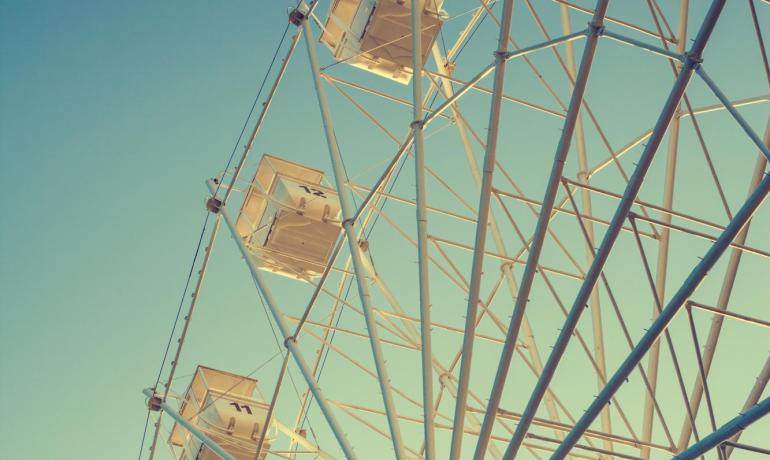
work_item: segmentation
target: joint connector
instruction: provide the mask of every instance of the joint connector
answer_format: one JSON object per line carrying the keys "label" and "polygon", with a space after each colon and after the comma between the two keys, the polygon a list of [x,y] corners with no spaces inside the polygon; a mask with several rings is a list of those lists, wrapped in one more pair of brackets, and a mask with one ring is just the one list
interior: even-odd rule
{"label": "joint connector", "polygon": [[512,269],[514,265],[514,262],[505,262],[500,264],[500,270],[501,272],[505,272],[506,269]]}
{"label": "joint connector", "polygon": [[296,26],[301,26],[303,22],[307,17],[299,8],[293,10],[289,13],[288,20],[290,23]]}
{"label": "joint connector", "polygon": [[355,224],[355,219],[351,218],[347,218],[349,219],[345,219],[341,222],[341,226],[344,228],[345,228],[349,225],[350,226],[354,226]]}
{"label": "joint connector", "polygon": [[600,23],[592,21],[588,23],[588,29],[587,34],[590,36],[601,36],[604,34],[605,28],[603,24],[604,23]]}
{"label": "joint connector", "polygon": [[206,207],[208,211],[212,213],[217,214],[220,212],[221,207],[223,204],[223,202],[215,197],[210,197],[207,201],[206,203]]}
{"label": "joint connector", "polygon": [[701,55],[697,55],[687,52],[685,53],[684,54],[685,62],[686,66],[688,64],[694,68],[697,68],[703,61],[703,59]]}
{"label": "joint connector", "polygon": [[296,342],[296,337],[294,336],[290,336],[286,338],[285,337],[284,343],[283,341],[284,347],[288,350],[289,348],[289,342],[297,343]]}
{"label": "joint connector", "polygon": [[495,59],[497,63],[498,62],[506,60],[510,56],[510,52],[506,51],[494,51],[493,55]]}
{"label": "joint connector", "polygon": [[369,244],[368,240],[361,239],[363,240],[359,240],[358,245],[362,252],[367,252],[369,248]]}
{"label": "joint connector", "polygon": [[424,120],[420,119],[421,120],[416,120],[411,123],[410,124],[410,128],[415,131],[419,129],[423,129],[424,125],[425,125]]}
{"label": "joint connector", "polygon": [[147,404],[149,410],[152,411],[156,411],[154,412],[160,411],[161,407],[162,401],[161,397],[154,394],[153,395],[152,397],[148,399]]}

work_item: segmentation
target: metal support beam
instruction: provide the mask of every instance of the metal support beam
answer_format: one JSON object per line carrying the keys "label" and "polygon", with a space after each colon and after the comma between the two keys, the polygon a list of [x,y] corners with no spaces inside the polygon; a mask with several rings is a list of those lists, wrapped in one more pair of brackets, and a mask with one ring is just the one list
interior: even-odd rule
{"label": "metal support beam", "polygon": [[672,460],[687,460],[696,458],[712,449],[736,434],[740,433],[750,425],[769,413],[770,413],[770,396],[748,410],[737,416],[700,441],[679,454],[674,456]]}
{"label": "metal support beam", "polygon": [[326,94],[320,75],[320,68],[313,33],[309,23],[306,19],[302,22],[311,70],[315,87],[334,174],[336,187],[339,196],[343,219],[342,226],[346,235],[355,273],[357,285],[372,350],[373,358],[379,379],[379,384],[387,417],[393,445],[397,459],[405,458],[399,423],[396,413],[389,377],[381,347],[378,329],[376,325],[368,286],[365,277],[365,270],[361,252],[353,226],[354,211],[350,199],[350,185],[342,164],[342,159],[333,127]]}
{"label": "metal support beam", "polygon": [[450,460],[458,460],[461,456],[465,417],[477,315],[486,239],[488,227],[493,174],[495,166],[496,151],[502,98],[504,87],[507,49],[513,13],[513,0],[505,0],[503,5],[502,22],[499,33],[497,50],[495,54],[495,72],[485,156],[479,202],[474,250],[466,316],[465,330],[463,345],[451,443]]}
{"label": "metal support beam", "polygon": [[[660,39],[670,43],[677,43],[676,37],[666,37],[655,32],[656,31],[649,30],[635,24],[615,18],[607,15],[606,22],[614,24],[635,31],[653,38]],[[595,13],[589,8],[583,7],[569,2],[565,0],[552,0],[556,3],[587,15],[592,15]]]}
{"label": "metal support beam", "polygon": [[727,97],[716,84],[708,75],[701,65],[695,68],[696,72],[711,90],[724,106],[725,108],[733,117],[746,134],[759,149],[763,149],[765,146],[762,140],[751,128],[747,121],[743,117],[735,108]]}
{"label": "metal support beam", "polygon": [[[739,449],[766,455],[766,456],[770,456],[770,449],[767,449],[734,442],[732,441],[726,441],[722,443],[724,450],[736,448]],[[739,435],[743,432],[739,432],[734,437]]]}
{"label": "metal support beam", "polygon": [[[718,310],[726,310],[729,303],[742,256],[742,250],[732,249],[716,305]],[[704,347],[703,359],[705,372],[708,375],[716,349],[723,323],[723,317],[716,316],[712,321]],[[760,183],[769,160],[761,152],[757,159],[751,181],[749,185],[749,194]],[[703,385],[699,376],[695,382],[690,398],[690,405],[692,413],[697,415],[703,393]],[[686,420],[683,425],[677,446],[680,451],[688,445],[692,430]],[[742,244],[746,242],[749,229],[749,224],[742,229],[736,238],[737,243]],[[770,148],[770,119],[769,117],[764,137],[764,145],[766,149]]]}
{"label": "metal support beam", "polygon": [[[593,290],[590,299],[590,307],[592,319],[593,345],[593,359],[596,364],[597,374],[597,392],[601,389],[605,383],[606,369],[606,364],[601,304],[598,287]],[[585,135],[582,114],[578,113],[575,123],[575,140],[578,158],[578,181],[587,186],[589,182]],[[593,223],[589,219],[585,224],[585,228],[588,239],[585,249],[585,254],[587,265],[592,263],[594,256],[595,239]],[[572,43],[567,43],[565,47],[569,80],[574,88],[577,72],[577,67],[574,50]],[[591,191],[586,188],[581,188],[581,202],[583,213],[593,215],[593,207]],[[571,26],[568,6],[561,4],[560,13],[563,33],[569,33]],[[606,432],[612,432],[611,410],[607,408],[601,415],[602,430]],[[605,440],[604,445],[607,450],[613,451],[613,444]],[[587,108],[587,102],[584,102]]]}
{"label": "metal support beam", "polygon": [[[353,220],[357,221],[374,197],[380,192],[385,180],[392,172],[411,146],[414,140],[414,130],[412,128],[391,161],[362,204],[357,211]],[[455,92],[443,103],[437,109],[429,111],[422,120],[423,129],[438,117],[444,117],[444,111],[457,102],[459,98],[470,90],[495,67],[494,63],[487,66],[461,88]],[[560,44],[577,40],[585,36],[586,31],[580,31],[568,35],[524,48],[515,52],[510,52],[505,55],[505,59],[508,60],[540,50],[550,48]],[[334,82],[350,83],[337,78],[326,75],[321,76]],[[376,94],[382,96],[384,94]]]}
{"label": "metal support beam", "polygon": [[[284,340],[284,344],[300,370],[338,442],[343,452],[348,458],[353,460],[357,458],[345,434],[342,430],[323,392],[318,384],[299,347],[292,336],[293,330],[284,317],[283,313],[277,306],[278,304],[273,296],[247,247],[237,231],[235,223],[229,215],[226,205],[221,205],[219,213],[229,228],[234,239],[249,269],[253,279],[264,297],[265,302],[273,317]],[[207,184],[212,194],[215,189],[214,183],[208,180]]]}
{"label": "metal support beam", "polygon": [[[470,128],[460,111],[459,106],[455,103],[450,107],[461,142],[470,171],[477,191],[480,192],[481,188],[482,178],[478,163],[467,133]],[[542,359],[525,315],[522,326],[523,332],[522,342],[525,346],[535,372],[538,376],[542,370]],[[497,253],[508,258],[508,252],[505,245],[505,239],[496,218],[494,209],[490,210],[489,228]],[[510,258],[510,263],[502,263],[500,267],[511,298],[514,302],[519,290],[513,273],[514,259]],[[439,73],[444,94],[447,99],[454,94],[449,73]],[[558,410],[555,403],[550,395],[546,395],[546,406],[551,418],[558,421]],[[434,44],[433,53],[437,68],[446,69],[446,58],[442,57],[438,45]],[[502,455],[496,445],[491,445],[490,454],[495,458],[501,458]],[[497,200],[504,207],[498,195]],[[562,436],[560,432],[556,432],[556,436]],[[492,193],[496,193],[493,186]],[[509,43],[513,41],[509,38]]]}
{"label": "metal support beam", "polygon": [[[575,329],[581,315],[625,221],[655,154],[674,115],[695,68],[701,60],[701,55],[721,12],[726,0],[714,0],[672,89],[634,172],[628,183],[620,203],[606,232],[595,258],[588,271],[550,355],[543,372],[534,389],[509,447],[512,454],[516,453],[523,440]],[[578,439],[567,437],[554,458],[563,458]],[[591,416],[591,420],[601,411],[603,405],[594,413],[586,413],[581,419]]]}
{"label": "metal support beam", "polygon": [[[659,339],[675,316],[728,247],[731,242],[747,223],[770,192],[770,173],[760,183],[727,226],[725,230],[713,245],[706,253],[668,303],[615,373],[608,381],[605,387],[595,399],[555,453],[553,459],[559,459],[564,458],[590,425],[600,410],[605,406],[653,344]],[[765,150],[765,154],[770,157],[770,151]]]}
{"label": "metal support beam", "polygon": [[[745,412],[758,402],[767,385],[770,380],[770,356],[769,356],[755,382],[745,403],[742,411]],[[729,458],[734,446],[728,445],[725,450],[725,458]],[[737,443],[740,438],[741,433],[739,432],[732,436],[730,440],[733,443]]]}
{"label": "metal support beam", "polygon": [[625,44],[640,48],[658,55],[677,61],[683,61],[686,57],[681,53],[675,53],[666,49],[643,42],[608,30],[603,34],[606,37]]}
{"label": "metal support beam", "polygon": [[[237,460],[233,456],[228,453],[214,441],[199,430],[186,419],[179,414],[175,409],[165,402],[161,400],[159,404],[162,413],[166,413],[178,423],[186,429],[195,437],[224,460]],[[157,397],[156,396],[152,389],[148,388],[142,391],[149,398]]]}
{"label": "metal support beam", "polygon": [[[472,89],[498,65],[496,61],[484,68],[447,99],[436,109],[429,113],[424,119],[424,123],[428,123],[441,114],[467,92]],[[563,43],[567,43],[584,38],[587,33],[586,29],[540,43],[511,52],[504,52],[502,59],[507,62],[509,60],[527,55],[540,50],[552,48]],[[443,77],[439,73],[438,76]]]}
{"label": "metal support beam", "polygon": [[421,18],[424,6],[424,0],[412,0],[411,7],[413,81],[413,122],[411,126],[414,138],[415,171],[416,185],[416,212],[420,311],[421,363],[423,394],[423,423],[426,460],[435,460],[435,431],[434,422],[432,361],[429,268],[427,236],[428,232],[426,201],[425,154],[423,122],[423,100],[422,23]]}
{"label": "metal support beam", "polygon": [[[599,37],[603,26],[603,20],[609,0],[598,0],[597,11],[590,25],[586,44],[570,102],[561,138],[557,147],[554,162],[539,216],[534,238],[530,247],[527,261],[504,344],[482,427],[480,433],[474,456],[476,460],[483,459],[490,439],[496,413],[499,407],[518,335],[524,316],[525,308],[539,262],[539,258],[548,227],[557,190],[572,139],[578,115]],[[514,458],[519,447],[511,443],[505,454],[505,458]]]}

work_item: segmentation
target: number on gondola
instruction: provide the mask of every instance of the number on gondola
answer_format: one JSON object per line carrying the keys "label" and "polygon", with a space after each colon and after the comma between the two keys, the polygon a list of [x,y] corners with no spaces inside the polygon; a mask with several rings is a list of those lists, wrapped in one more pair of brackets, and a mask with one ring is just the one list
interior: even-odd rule
{"label": "number on gondola", "polygon": [[305,185],[299,185],[299,187],[303,189],[306,193],[319,197],[323,198],[327,198],[327,197],[323,191],[312,187],[309,187]]}
{"label": "number on gondola", "polygon": [[245,404],[240,404],[236,402],[232,402],[228,405],[230,405],[234,406],[237,411],[240,412],[246,411],[249,415],[252,415],[252,412],[251,407]]}

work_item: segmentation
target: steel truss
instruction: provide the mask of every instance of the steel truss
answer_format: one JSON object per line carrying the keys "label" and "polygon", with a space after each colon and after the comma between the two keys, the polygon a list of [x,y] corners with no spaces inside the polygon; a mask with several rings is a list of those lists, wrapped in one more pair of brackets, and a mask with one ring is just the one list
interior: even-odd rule
{"label": "steel truss", "polygon": [[[608,13],[609,0],[597,0],[593,9],[563,0],[545,6],[528,0],[522,2],[481,0],[471,10],[448,20],[468,19],[449,48],[433,44],[430,63],[421,62],[423,19],[414,9],[410,17],[412,58],[411,100],[365,73],[337,73],[317,47],[318,1],[291,12],[297,30],[236,167],[208,182],[215,222],[164,387],[145,390],[159,410],[149,458],[155,456],[165,412],[225,459],[233,457],[189,423],[167,402],[221,223],[226,224],[280,334],[285,358],[269,410],[290,406],[296,414],[291,427],[280,424],[287,440],[281,448],[263,447],[274,458],[300,458],[305,454],[352,458],[488,458],[687,459],[707,455],[726,460],[736,449],[764,453],[767,447],[738,443],[741,432],[770,412],[770,400],[761,398],[770,377],[770,361],[750,364],[756,380],[731,415],[718,412],[721,391],[714,378],[717,344],[726,322],[770,334],[770,317],[730,304],[742,258],[767,268],[770,249],[762,239],[749,239],[749,227],[770,191],[770,118],[761,139],[743,111],[769,107],[768,88],[733,101],[710,76],[706,50],[727,2],[714,0],[702,15],[693,43],[686,47],[692,3],[680,0],[676,31],[656,0],[647,1],[650,27]],[[342,213],[337,243],[323,275],[306,283],[310,290],[302,315],[291,314],[237,232],[234,211],[247,184],[242,175],[291,60],[303,36],[310,74],[318,110],[322,132]],[[640,127],[621,149],[612,146],[605,127],[610,124],[594,100],[591,76],[605,71],[601,44],[650,54],[672,70],[673,84],[652,128]],[[509,110],[561,124],[550,171],[535,197],[517,161],[524,154],[517,144],[508,145]],[[682,169],[683,147],[693,132],[710,174],[708,186],[716,191],[726,224],[709,213],[676,205],[675,185],[688,177]],[[709,147],[707,115],[730,119],[760,153],[751,177],[730,178],[713,159],[725,153]],[[388,158],[372,160],[349,176],[340,125],[363,125],[388,139]],[[468,73],[457,68],[457,56],[487,16],[498,39],[492,62]],[[637,266],[652,317],[636,339],[638,298],[630,297],[618,272],[618,256]],[[447,130],[456,133],[467,170],[457,174],[472,187],[457,187],[432,146]],[[365,403],[351,398],[335,383],[319,378],[329,355],[334,368],[377,386]],[[416,256],[399,268],[415,278],[414,293],[402,287],[392,268],[375,263],[389,248],[393,244]],[[529,70],[558,108],[521,95],[507,73],[515,62],[518,72]],[[579,406],[581,399],[558,379],[570,380],[558,371],[578,358],[588,363],[574,379],[599,390],[588,406]],[[661,201],[639,197],[657,155],[667,139]],[[298,402],[281,390],[290,357],[307,385]],[[682,281],[678,245],[685,241],[708,248]],[[321,432],[299,437],[314,401],[336,445],[336,452]],[[526,15],[544,38],[522,47],[516,39],[516,15]],[[717,299],[697,296],[707,274],[717,269],[722,277]],[[378,114],[374,102],[412,110],[399,126]],[[687,90],[695,79],[720,102],[692,105]],[[548,7],[559,14],[560,36],[551,36],[540,12]],[[360,117],[354,120],[332,115],[336,101],[347,101]],[[748,195],[739,207],[728,181],[749,183]],[[486,133],[477,132],[479,102],[489,104]],[[591,15],[587,28],[572,32],[571,15]],[[462,309],[447,313],[449,292],[462,299]],[[539,57],[551,54],[558,65],[541,72]],[[567,81],[568,101],[552,82],[554,75]],[[370,234],[375,224],[389,235],[381,245]],[[591,311],[590,334],[579,328],[584,310]],[[383,441],[372,449],[356,442],[358,436]],[[573,145],[577,155],[574,177],[568,157]],[[712,320],[706,339],[700,326],[706,317]],[[634,378],[636,395],[620,389]],[[356,300],[344,293],[348,286],[356,286]],[[405,219],[403,209],[414,207],[414,219]],[[716,268],[723,254],[730,251],[724,268]],[[412,367],[406,356],[419,356],[418,367]],[[411,161],[414,177],[400,171]],[[648,260],[652,245],[657,249],[655,262]],[[358,340],[370,354],[350,345]],[[705,397],[707,418],[699,410]],[[559,327],[553,338],[543,332]],[[481,85],[491,75],[491,89]],[[555,305],[547,319],[542,311]],[[574,45],[583,46],[577,60]],[[492,349],[498,360],[483,354]]]}

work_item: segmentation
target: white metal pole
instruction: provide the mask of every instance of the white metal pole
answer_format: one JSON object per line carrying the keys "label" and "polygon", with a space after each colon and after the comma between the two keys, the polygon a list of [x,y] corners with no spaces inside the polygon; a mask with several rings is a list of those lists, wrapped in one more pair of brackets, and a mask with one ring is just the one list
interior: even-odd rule
{"label": "white metal pole", "polygon": [[[235,223],[229,215],[225,205],[221,205],[218,212],[229,228],[234,239],[246,263],[257,286],[263,295],[265,302],[273,317],[284,340],[284,344],[293,357],[295,362],[300,370],[345,455],[350,459],[357,458],[345,434],[342,430],[323,392],[313,376],[312,372],[296,342],[292,336],[293,330],[286,321],[281,310],[276,306],[278,305],[263,278],[254,260],[253,256],[249,251],[237,230]],[[207,185],[213,194],[215,187],[212,181],[207,181]]]}
{"label": "white metal pole", "polygon": [[336,188],[338,192],[343,218],[342,227],[346,234],[355,273],[357,285],[376,369],[394,449],[398,459],[405,458],[399,423],[393,399],[389,377],[381,347],[378,330],[375,321],[369,290],[365,278],[365,271],[361,252],[353,226],[354,211],[350,201],[350,186],[342,165],[342,161],[333,127],[326,94],[321,80],[319,63],[312,31],[309,23],[306,18],[301,22],[305,33],[305,40],[326,138],[334,173]]}
{"label": "white metal pole", "polygon": [[420,311],[420,323],[423,400],[423,422],[426,460],[433,460],[435,456],[435,431],[434,422],[432,360],[429,268],[427,236],[428,232],[426,201],[424,133],[422,120],[423,114],[423,94],[422,81],[423,77],[422,42],[422,17],[424,6],[424,0],[412,0],[411,7],[413,86],[413,122],[411,126],[414,136],[415,171],[416,185],[416,210]]}
{"label": "white metal pole", "polygon": [[477,315],[482,271],[490,207],[490,200],[495,162],[502,97],[504,89],[507,47],[510,32],[513,8],[513,0],[505,0],[495,59],[495,74],[484,165],[478,210],[476,232],[464,336],[452,435],[450,455],[450,460],[458,460],[461,456],[465,417]]}

